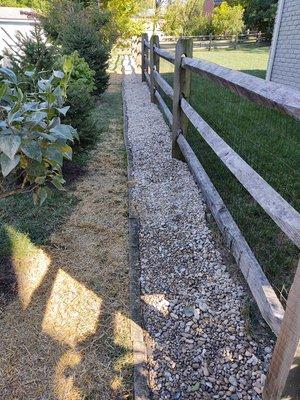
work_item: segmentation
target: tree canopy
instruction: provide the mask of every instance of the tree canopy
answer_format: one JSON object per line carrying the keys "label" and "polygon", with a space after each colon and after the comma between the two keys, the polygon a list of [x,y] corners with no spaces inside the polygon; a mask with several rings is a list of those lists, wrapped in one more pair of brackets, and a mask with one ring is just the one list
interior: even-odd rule
{"label": "tree canopy", "polygon": [[277,8],[278,0],[228,0],[229,5],[234,5],[241,4],[245,9],[244,18],[246,27],[253,30],[259,30],[271,36],[272,36],[275,20]]}
{"label": "tree canopy", "polygon": [[173,0],[169,5],[166,10],[164,17],[164,23],[163,28],[165,33],[169,35],[194,35],[198,33],[205,20],[203,13],[204,0],[188,0],[184,2],[180,0]]}
{"label": "tree canopy", "polygon": [[222,2],[221,5],[214,10],[212,20],[212,26],[215,34],[235,35],[241,32],[244,26],[243,16],[244,12],[244,8],[240,5],[235,5],[231,6],[226,2]]}

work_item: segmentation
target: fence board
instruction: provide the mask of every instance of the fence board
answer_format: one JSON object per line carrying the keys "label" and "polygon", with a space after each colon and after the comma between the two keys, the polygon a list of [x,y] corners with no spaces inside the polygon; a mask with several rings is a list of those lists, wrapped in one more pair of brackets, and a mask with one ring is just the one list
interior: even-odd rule
{"label": "fence board", "polygon": [[145,73],[145,79],[147,84],[150,90],[151,85],[150,76],[146,71]]}
{"label": "fence board", "polygon": [[154,52],[160,56],[162,58],[169,62],[174,64],[175,62],[175,55],[172,54],[156,46],[154,48]]}
{"label": "fence board", "polygon": [[145,50],[145,41],[149,40],[148,39],[148,34],[144,33],[142,36],[141,43],[141,63],[142,75],[142,79],[143,83],[145,80],[146,82],[145,71],[148,71],[148,61],[147,54]]}
{"label": "fence board", "polygon": [[179,135],[178,142],[181,151],[188,164],[191,171],[207,202],[228,246],[231,250],[237,263],[243,274],[257,303],[263,317],[277,336],[283,317],[284,311],[282,306],[261,268],[253,253],[237,225],[198,159],[186,140],[183,135]]}
{"label": "fence board", "polygon": [[232,91],[237,93],[238,95],[258,104],[271,108],[275,108],[293,117],[298,120],[300,120],[300,91],[294,90],[292,88],[272,82],[241,72],[229,69],[210,62],[186,57],[182,61],[182,67],[186,69],[207,77],[230,89]]}
{"label": "fence board", "polygon": [[300,248],[300,214],[286,201],[248,164],[219,136],[189,104],[185,99],[182,99],[181,104],[182,109],[185,114],[204,139],[227,167],[245,188],[289,238]]}
{"label": "fence board", "polygon": [[187,71],[182,68],[182,61],[185,56],[192,56],[193,52],[193,43],[192,39],[180,39],[176,46],[175,63],[173,83],[173,87],[174,91],[172,112],[173,116],[172,135],[172,153],[173,157],[181,159],[179,148],[178,150],[177,139],[179,133],[183,133],[183,135],[186,135],[188,124],[188,120],[183,113],[180,106],[180,102],[182,97],[189,99],[190,91],[191,75],[190,71]]}
{"label": "fence board", "polygon": [[164,79],[162,77],[157,71],[154,71],[153,75],[155,80],[158,85],[165,93],[165,94],[171,98],[173,98],[174,92],[174,91],[171,85],[169,85],[167,81]]}
{"label": "fence board", "polygon": [[[192,53],[192,42],[181,38],[176,45],[174,89],[154,70],[151,77],[173,100],[173,116],[159,92],[155,90],[155,99],[172,127],[172,154],[176,157],[175,149],[184,156],[199,186],[224,237],[254,296],[262,315],[275,334],[279,335],[263,395],[264,400],[279,400],[286,384],[286,393],[295,400],[300,392],[300,317],[300,264],[290,292],[285,313],[274,291],[240,230],[195,154],[184,137],[189,119],[216,154],[244,187],[293,242],[300,248],[300,214],[289,204],[220,137],[188,103],[190,87],[190,72],[192,71],[205,76],[228,88],[239,95],[264,106],[277,109],[300,120],[300,92],[286,87],[219,66],[215,64],[190,58]],[[154,44],[152,53],[168,60],[174,57]],[[289,375],[295,352],[296,354],[294,368]],[[149,74],[145,72],[145,79],[151,87]],[[145,43],[143,56],[148,57],[148,51]]]}
{"label": "fence board", "polygon": [[156,91],[155,94],[159,106],[166,118],[170,126],[172,126],[173,121],[173,117],[172,114],[167,105],[164,101],[162,97],[158,91]]}
{"label": "fence board", "polygon": [[[277,342],[275,347],[264,390],[263,397],[264,400],[279,400],[283,392],[295,355],[300,357],[300,301],[300,262],[290,291],[282,325]],[[300,377],[299,364],[298,367],[298,373],[294,382],[292,382],[292,387],[287,389],[288,391],[286,399],[295,400],[299,398],[300,390]]]}

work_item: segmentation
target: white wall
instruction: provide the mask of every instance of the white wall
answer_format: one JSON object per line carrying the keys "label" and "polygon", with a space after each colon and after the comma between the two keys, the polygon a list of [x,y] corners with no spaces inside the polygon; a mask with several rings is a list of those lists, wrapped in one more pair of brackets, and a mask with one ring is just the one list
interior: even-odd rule
{"label": "white wall", "polygon": [[10,21],[0,20],[0,55],[3,55],[3,51],[5,47],[7,47],[4,41],[4,40],[10,43],[11,44],[12,42],[1,28],[4,28],[9,34],[11,36],[14,38],[17,31],[21,31],[24,34],[29,34],[32,29],[33,29],[34,21],[30,20],[14,20]]}

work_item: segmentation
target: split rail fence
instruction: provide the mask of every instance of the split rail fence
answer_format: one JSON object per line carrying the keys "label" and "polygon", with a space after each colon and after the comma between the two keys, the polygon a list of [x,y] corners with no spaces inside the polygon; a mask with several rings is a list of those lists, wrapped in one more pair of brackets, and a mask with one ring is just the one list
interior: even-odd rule
{"label": "split rail fence", "polygon": [[[262,32],[249,32],[236,35],[231,35],[229,36],[209,34],[208,35],[190,36],[194,41],[194,47],[201,48],[205,48],[209,50],[220,48],[232,47],[236,49],[239,44],[248,45],[254,45],[259,46],[263,44],[268,44],[270,42]],[[172,43],[176,42],[180,37],[170,36],[166,36],[161,39],[165,43]]]}
{"label": "split rail fence", "polygon": [[[300,92],[287,87],[201,60],[192,58],[193,52],[193,41],[190,37],[178,39],[175,56],[160,47],[159,37],[155,35],[149,39],[146,33],[142,38],[136,41],[133,54],[142,70],[142,80],[148,84],[151,96],[151,101],[159,106],[172,130],[172,157],[184,157],[196,182],[200,188],[225,240],[246,280],[263,317],[277,337],[277,340],[263,393],[263,400],[279,400],[291,376],[291,371],[296,355],[300,356],[300,262],[289,295],[285,311],[246,240],[200,162],[186,139],[188,123],[192,124],[205,141],[235,177],[294,244],[300,248],[300,214],[286,201],[248,164],[239,156],[197,112],[189,103],[191,80],[191,73],[195,73],[206,77],[234,92],[239,96],[265,107],[276,109],[300,121]],[[174,65],[173,88],[159,73],[160,57]],[[159,90],[172,100],[172,112],[170,111]],[[300,386],[300,375],[292,383]],[[298,364],[298,376],[300,367]]]}

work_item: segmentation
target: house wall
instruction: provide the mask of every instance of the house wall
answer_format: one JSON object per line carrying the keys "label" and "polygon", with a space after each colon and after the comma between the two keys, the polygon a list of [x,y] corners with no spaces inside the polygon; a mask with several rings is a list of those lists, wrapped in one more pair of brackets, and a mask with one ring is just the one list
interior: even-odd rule
{"label": "house wall", "polygon": [[[19,31],[23,33],[24,35],[29,34],[35,22],[26,20],[22,21],[6,21],[0,20],[0,28],[3,28],[10,36],[14,39],[17,32]],[[13,42],[6,34],[2,29],[0,29],[0,55],[4,54],[3,53],[4,48],[7,47],[5,41],[9,43],[9,44],[13,44]]]}
{"label": "house wall", "polygon": [[272,47],[268,69],[267,78],[272,81],[294,87],[300,90],[300,0],[279,0],[277,19],[274,32]]}
{"label": "house wall", "polygon": [[214,1],[215,0],[205,0],[204,4],[203,11],[205,15],[211,15],[215,6]]}

